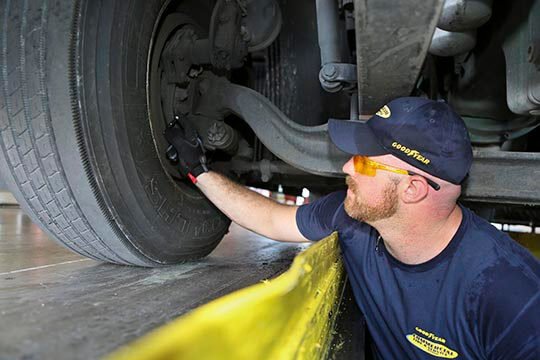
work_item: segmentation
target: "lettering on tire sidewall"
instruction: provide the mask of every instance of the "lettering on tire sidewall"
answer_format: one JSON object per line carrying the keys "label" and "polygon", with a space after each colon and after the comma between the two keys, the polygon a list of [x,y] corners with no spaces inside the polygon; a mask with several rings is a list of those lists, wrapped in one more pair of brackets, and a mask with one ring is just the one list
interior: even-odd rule
{"label": "lettering on tire sidewall", "polygon": [[[181,234],[187,234],[192,229],[194,237],[204,237],[214,235],[223,225],[223,220],[219,216],[217,217],[195,222],[189,220],[182,216],[183,201],[183,197],[181,197],[180,203],[175,203],[163,194],[156,178],[149,178],[144,187],[146,193],[150,201],[158,216],[168,225],[176,228]],[[183,209],[199,215],[205,215],[210,218],[211,211],[205,210],[188,208],[190,209]]]}
{"label": "lettering on tire sidewall", "polygon": [[187,233],[189,228],[189,221],[183,217],[179,208],[174,205],[182,206],[183,201],[178,204],[173,204],[171,200],[165,196],[163,194],[158,185],[158,183],[154,178],[150,178],[146,183],[144,187],[145,191],[157,214],[167,225],[176,227],[181,233]]}

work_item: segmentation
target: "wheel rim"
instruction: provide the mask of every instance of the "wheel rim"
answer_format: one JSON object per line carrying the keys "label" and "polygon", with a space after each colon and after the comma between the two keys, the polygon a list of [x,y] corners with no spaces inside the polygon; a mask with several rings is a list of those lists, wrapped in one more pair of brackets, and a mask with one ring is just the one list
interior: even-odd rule
{"label": "wheel rim", "polygon": [[[170,12],[172,2],[168,2],[164,6],[156,22],[152,37],[147,64],[147,91],[148,117],[156,151],[164,171],[177,183],[182,182],[189,185],[190,183],[179,177],[178,166],[167,159],[166,152],[169,145],[162,134],[168,123],[172,121],[174,116],[175,98],[181,96],[178,92],[187,91],[188,82],[187,77],[191,67],[184,67],[182,74],[173,75],[171,69],[164,69],[168,64],[177,71],[179,67],[169,63],[172,59],[166,57],[168,48],[172,46],[183,46],[179,43],[193,41],[203,36],[204,32],[194,19],[184,13]],[[191,186],[182,186],[180,190],[188,195],[200,197],[201,193]]]}

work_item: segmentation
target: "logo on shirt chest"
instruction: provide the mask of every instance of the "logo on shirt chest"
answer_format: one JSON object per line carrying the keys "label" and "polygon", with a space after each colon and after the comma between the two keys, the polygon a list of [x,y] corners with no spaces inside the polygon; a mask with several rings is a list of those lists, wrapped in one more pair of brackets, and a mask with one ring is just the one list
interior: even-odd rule
{"label": "logo on shirt chest", "polygon": [[406,335],[407,340],[412,344],[423,351],[427,353],[436,357],[442,358],[453,359],[458,357],[458,353],[444,345],[446,343],[446,339],[435,335],[434,333],[426,331],[418,327],[415,327],[415,331],[411,334]]}

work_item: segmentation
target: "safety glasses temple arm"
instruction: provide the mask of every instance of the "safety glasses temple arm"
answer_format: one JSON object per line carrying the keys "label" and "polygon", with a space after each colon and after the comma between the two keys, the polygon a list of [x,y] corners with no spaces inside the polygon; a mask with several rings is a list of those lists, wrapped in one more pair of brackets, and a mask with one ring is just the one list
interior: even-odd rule
{"label": "safety glasses temple arm", "polygon": [[378,169],[379,169],[396,173],[405,175],[409,175],[409,171],[396,168],[388,166],[374,162],[368,159],[368,160],[372,166]]}
{"label": "safety glasses temple arm", "polygon": [[416,173],[412,171],[407,171],[408,174],[412,176],[412,175],[416,175],[421,176],[426,179],[426,180],[431,187],[435,190],[437,191],[440,189],[440,185],[432,180],[426,177]]}

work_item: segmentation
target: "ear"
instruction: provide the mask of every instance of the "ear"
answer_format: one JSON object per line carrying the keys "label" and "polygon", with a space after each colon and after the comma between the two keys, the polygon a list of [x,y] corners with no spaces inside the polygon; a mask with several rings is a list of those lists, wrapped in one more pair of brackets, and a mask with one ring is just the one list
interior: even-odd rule
{"label": "ear", "polygon": [[404,180],[405,189],[401,192],[402,202],[409,204],[416,203],[422,201],[427,195],[429,190],[429,186],[425,178],[418,176],[413,175],[405,179]]}

